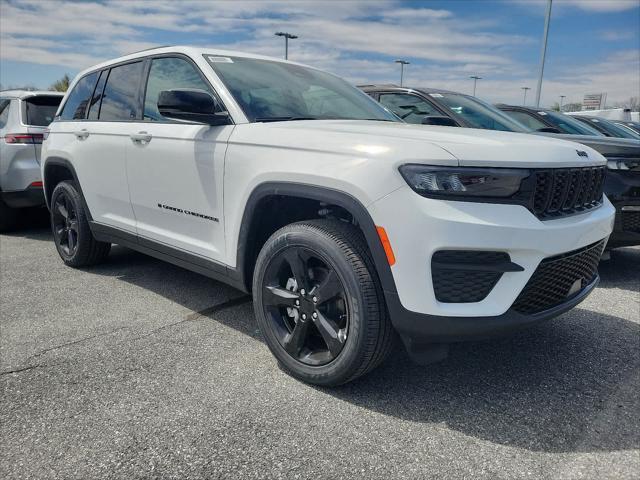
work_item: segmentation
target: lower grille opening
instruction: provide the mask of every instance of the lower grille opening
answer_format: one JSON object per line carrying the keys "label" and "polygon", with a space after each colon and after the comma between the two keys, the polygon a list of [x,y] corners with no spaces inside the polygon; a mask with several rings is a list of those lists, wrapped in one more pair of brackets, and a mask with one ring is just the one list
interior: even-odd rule
{"label": "lower grille opening", "polygon": [[[510,262],[510,256],[504,252],[454,250],[437,251],[432,258],[432,277],[434,290],[436,298],[439,302],[450,303],[468,303],[479,302],[486,298],[502,276],[503,271],[490,271],[492,265],[503,265]],[[478,270],[477,265],[482,265],[484,269]]]}
{"label": "lower grille opening", "polygon": [[640,233],[640,211],[621,211],[621,218],[622,230],[628,232],[636,233]]}
{"label": "lower grille opening", "polygon": [[585,288],[594,280],[597,274],[597,267],[605,245],[605,240],[596,243],[578,250],[545,259],[540,264],[514,303],[512,307],[517,312],[528,315],[535,314],[559,305],[581,292]]}

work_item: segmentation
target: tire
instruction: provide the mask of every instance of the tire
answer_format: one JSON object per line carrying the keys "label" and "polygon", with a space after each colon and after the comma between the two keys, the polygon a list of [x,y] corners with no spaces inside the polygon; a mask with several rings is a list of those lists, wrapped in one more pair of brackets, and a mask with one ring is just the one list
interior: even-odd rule
{"label": "tire", "polygon": [[391,325],[377,275],[361,232],[353,226],[342,222],[329,220],[313,220],[288,225],[275,232],[267,241],[259,254],[254,272],[253,285],[254,308],[259,326],[268,346],[284,370],[294,377],[308,383],[323,386],[335,386],[349,382],[367,373],[383,362],[393,347],[396,334]]}
{"label": "tire", "polygon": [[9,232],[15,229],[18,223],[19,217],[19,209],[15,209],[10,207],[0,198],[0,232]]}
{"label": "tire", "polygon": [[74,182],[70,181],[61,181],[55,188],[52,194],[50,205],[50,214],[52,230],[57,251],[65,264],[75,268],[85,267],[98,264],[105,260],[109,253],[112,244],[98,241],[93,237],[82,201]]}

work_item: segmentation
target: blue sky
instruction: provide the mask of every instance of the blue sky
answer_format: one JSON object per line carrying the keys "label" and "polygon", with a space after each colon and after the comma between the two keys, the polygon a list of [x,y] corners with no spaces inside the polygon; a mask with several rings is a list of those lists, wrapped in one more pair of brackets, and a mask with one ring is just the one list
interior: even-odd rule
{"label": "blue sky", "polygon": [[[116,0],[69,2],[49,0],[0,0],[0,82],[3,87],[26,85],[45,88],[65,73],[73,75],[92,64],[130,52],[159,45],[192,44],[283,56],[283,40],[272,34],[283,29],[299,35],[290,45],[290,59],[323,68],[343,76],[355,83],[398,82],[399,71],[393,60],[400,57],[411,62],[405,72],[405,84],[436,87],[468,92],[473,87],[469,75],[480,75],[477,95],[491,102],[522,103],[522,85],[535,89],[546,1],[540,0],[359,1],[280,1]],[[548,106],[566,94],[566,101],[580,101],[585,93],[607,92],[609,103],[621,102],[640,94],[640,0],[554,0],[542,103]]]}

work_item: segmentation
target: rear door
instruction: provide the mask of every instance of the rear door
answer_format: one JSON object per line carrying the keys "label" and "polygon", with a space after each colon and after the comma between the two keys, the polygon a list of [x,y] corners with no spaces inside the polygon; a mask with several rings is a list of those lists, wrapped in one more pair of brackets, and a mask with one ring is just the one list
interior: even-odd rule
{"label": "rear door", "polygon": [[131,126],[141,115],[141,101],[140,90],[144,61],[137,60],[88,74],[78,82],[63,108],[58,125],[52,131],[50,138],[60,133],[65,139],[49,143],[49,153],[53,152],[52,146],[60,144],[71,157],[87,204],[95,222],[135,234],[135,220],[130,203],[126,172],[126,149]]}
{"label": "rear door", "polygon": [[181,89],[193,89],[204,90],[215,96],[215,92],[197,66],[186,57],[176,55],[151,58],[148,68],[148,79],[145,86],[144,111],[143,119],[129,125],[127,144],[127,169],[133,209],[137,220],[137,229],[140,237],[167,244],[214,261],[222,261],[224,257],[223,197],[222,193],[225,154],[229,137],[233,129],[233,125],[213,126],[175,121],[160,115],[157,106],[159,93],[164,90]]}

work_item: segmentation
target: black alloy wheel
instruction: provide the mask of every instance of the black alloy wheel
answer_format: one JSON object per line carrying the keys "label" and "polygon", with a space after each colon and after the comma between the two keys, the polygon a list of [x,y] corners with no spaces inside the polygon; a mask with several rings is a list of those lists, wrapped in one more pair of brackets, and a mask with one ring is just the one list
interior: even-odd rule
{"label": "black alloy wheel", "polygon": [[280,252],[271,261],[266,270],[262,296],[263,307],[271,328],[285,351],[292,357],[303,364],[316,366],[328,364],[337,358],[343,349],[349,332],[349,311],[344,287],[331,263],[319,253],[305,247],[295,246]]}
{"label": "black alloy wheel", "polygon": [[74,205],[67,193],[63,191],[56,197],[55,202],[52,206],[52,218],[53,232],[56,242],[67,256],[73,257],[78,247],[78,224],[77,213]]}

